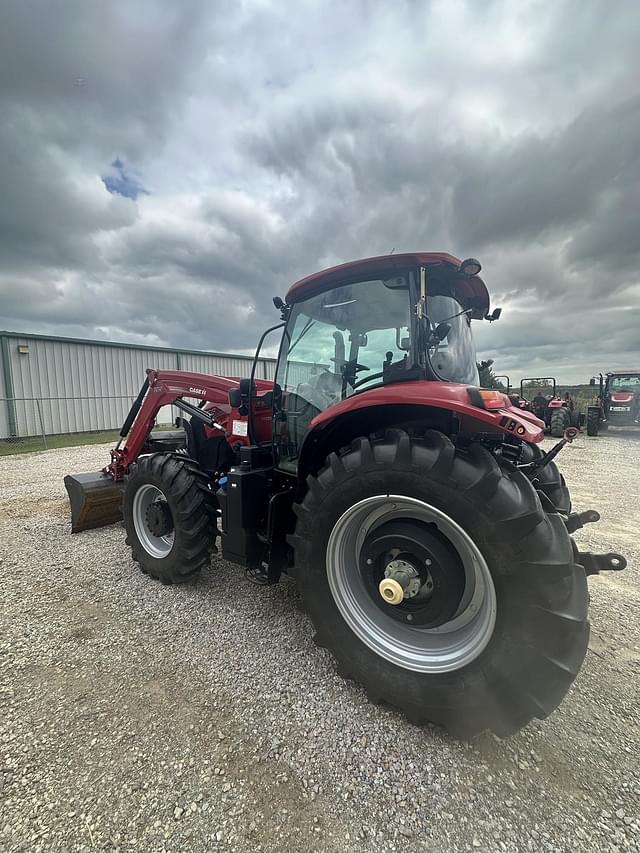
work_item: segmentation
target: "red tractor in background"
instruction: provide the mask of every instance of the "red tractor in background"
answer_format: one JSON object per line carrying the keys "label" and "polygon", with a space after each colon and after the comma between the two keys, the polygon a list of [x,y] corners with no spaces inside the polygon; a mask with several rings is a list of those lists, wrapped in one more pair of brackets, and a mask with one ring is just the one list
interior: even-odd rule
{"label": "red tractor in background", "polygon": [[[576,409],[573,399],[569,391],[565,392],[562,397],[558,396],[556,380],[554,377],[536,377],[523,379],[520,384],[520,399],[528,402],[528,408],[545,424],[545,428],[554,437],[561,437],[569,426],[579,428],[583,424],[579,413]],[[552,385],[538,385],[526,387],[527,383],[544,383]],[[552,391],[550,395],[545,395],[543,390],[552,386]],[[526,391],[530,395],[535,391],[535,396],[526,397]]]}
{"label": "red tractor in background", "polygon": [[[262,335],[255,358],[268,332],[282,330],[275,382],[150,369],[121,431],[121,438],[103,472],[66,477],[74,532],[123,518],[132,555],[142,571],[168,585],[190,580],[208,565],[219,537],[224,559],[243,567],[251,581],[270,585],[286,574],[295,580],[316,632],[315,641],[333,654],[340,673],[362,684],[371,700],[396,706],[415,724],[435,722],[464,737],[489,729],[503,737],[556,709],[582,665],[589,637],[587,575],[625,568],[622,555],[579,552],[570,533],[599,517],[595,511],[572,512],[568,489],[553,459],[576,432],[572,430],[546,454],[539,449],[544,426],[534,414],[516,408],[503,392],[479,388],[471,322],[498,319],[499,308],[489,314],[489,297],[477,261],[439,253],[414,253],[371,258],[331,268],[294,283],[283,300],[273,299],[282,321]],[[178,437],[151,433],[160,407],[171,404],[182,411]]]}
{"label": "red tractor in background", "polygon": [[[640,370],[625,370],[607,372],[606,377],[599,373],[599,393],[594,405],[587,406],[587,435],[596,436],[610,426],[617,427],[631,427],[640,425]],[[596,386],[596,381],[595,377],[590,380],[590,386]]]}

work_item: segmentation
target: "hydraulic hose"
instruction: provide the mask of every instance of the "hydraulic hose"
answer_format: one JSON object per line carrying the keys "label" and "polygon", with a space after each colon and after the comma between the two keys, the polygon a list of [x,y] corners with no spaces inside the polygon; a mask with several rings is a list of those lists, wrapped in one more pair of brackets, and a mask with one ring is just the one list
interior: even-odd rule
{"label": "hydraulic hose", "polygon": [[137,397],[132,406],[124,422],[119,434],[121,438],[125,438],[128,434],[131,427],[140,409],[145,396],[149,387],[149,381],[147,376],[144,382]]}

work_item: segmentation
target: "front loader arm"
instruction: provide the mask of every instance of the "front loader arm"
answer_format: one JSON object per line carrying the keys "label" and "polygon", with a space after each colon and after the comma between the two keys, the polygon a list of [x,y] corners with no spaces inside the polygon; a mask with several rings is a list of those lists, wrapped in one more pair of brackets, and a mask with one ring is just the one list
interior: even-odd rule
{"label": "front loader arm", "polygon": [[[207,403],[214,431],[220,427],[220,433],[230,440],[225,424],[233,423],[234,414],[229,403],[229,390],[238,387],[239,380],[188,372],[147,369],[145,381],[126,418],[120,433],[120,441],[111,451],[111,463],[99,472],[89,472],[65,476],[64,481],[70,500],[73,533],[111,524],[121,519],[121,509],[124,478],[133,462],[143,453],[147,439],[152,430],[159,410],[165,405],[176,404],[182,398],[197,398]],[[192,407],[192,412],[198,412],[197,407]]]}
{"label": "front loader arm", "polygon": [[121,438],[115,448],[111,450],[111,463],[103,470],[118,482],[124,477],[129,467],[139,456],[155,423],[158,412],[163,406],[173,404],[182,397],[199,399],[217,406],[224,406],[228,411],[229,390],[238,387],[238,381],[229,378],[189,372],[146,369],[147,376],[138,396],[126,418],[120,433]]}

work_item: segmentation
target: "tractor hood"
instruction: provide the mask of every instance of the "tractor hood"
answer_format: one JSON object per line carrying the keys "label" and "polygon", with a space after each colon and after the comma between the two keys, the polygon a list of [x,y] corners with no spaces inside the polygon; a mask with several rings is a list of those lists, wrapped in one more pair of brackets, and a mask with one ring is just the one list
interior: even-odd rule
{"label": "tractor hood", "polygon": [[[388,405],[418,405],[451,411],[468,421],[465,429],[470,432],[493,431],[513,435],[524,442],[537,443],[544,439],[544,423],[531,413],[514,406],[506,395],[498,392],[489,392],[494,395],[492,400],[485,402],[482,396],[486,391],[475,386],[435,381],[412,381],[386,385],[357,393],[326,409],[315,417],[310,424],[311,429],[324,427],[343,414],[367,408]],[[473,426],[474,420],[478,426]]]}

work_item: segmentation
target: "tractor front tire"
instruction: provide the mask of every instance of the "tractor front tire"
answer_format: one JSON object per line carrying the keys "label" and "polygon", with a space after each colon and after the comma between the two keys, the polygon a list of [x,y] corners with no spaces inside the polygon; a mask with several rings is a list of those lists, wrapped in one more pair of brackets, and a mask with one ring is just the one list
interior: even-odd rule
{"label": "tractor front tire", "polygon": [[554,410],[551,416],[550,423],[550,434],[554,437],[562,438],[565,430],[570,424],[570,415],[567,408],[563,407]]}
{"label": "tractor front tire", "polygon": [[[478,445],[458,450],[445,435],[431,430],[418,440],[399,430],[389,430],[383,438],[360,438],[339,454],[331,453],[323,470],[307,479],[308,490],[301,504],[296,505],[297,525],[290,542],[294,546],[297,578],[303,601],[317,632],[315,640],[336,658],[339,673],[362,684],[371,700],[398,707],[413,724],[435,723],[446,727],[454,736],[470,737],[486,730],[508,737],[534,718],[545,718],[559,705],[582,665],[589,637],[587,584],[583,567],[575,563],[572,544],[560,514],[544,511],[533,484],[511,464]],[[411,597],[392,605],[382,584],[412,574]]]}
{"label": "tractor front tire", "polygon": [[126,542],[130,545],[133,558],[144,572],[166,584],[184,583],[192,579],[209,562],[217,531],[215,515],[215,498],[209,487],[208,479],[195,462],[184,456],[167,453],[143,457],[131,468],[126,483],[123,501],[123,517],[127,535]]}

